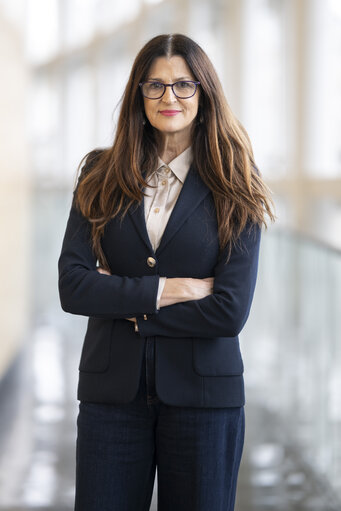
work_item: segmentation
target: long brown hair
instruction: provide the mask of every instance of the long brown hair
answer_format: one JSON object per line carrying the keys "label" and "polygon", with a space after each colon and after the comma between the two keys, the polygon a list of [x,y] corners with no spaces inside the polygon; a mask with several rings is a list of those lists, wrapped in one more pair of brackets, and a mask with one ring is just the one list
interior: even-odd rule
{"label": "long brown hair", "polygon": [[138,84],[145,80],[153,60],[158,57],[170,57],[175,55],[183,57],[196,80],[200,82],[200,96],[198,113],[192,131],[193,164],[202,179],[212,192],[216,209],[220,249],[231,247],[237,240],[248,221],[266,227],[265,214],[273,221],[272,202],[270,192],[256,167],[250,142],[246,131],[233,114],[225,98],[220,81],[209,58],[197,43],[181,33],[155,36],[140,51],[136,57],[124,92],[113,147],[88,153],[80,162],[79,170],[85,162],[75,195],[76,203],[82,214],[91,222],[93,248],[101,266],[108,267],[101,245],[101,238],[108,220],[118,215],[124,216],[131,205],[140,203],[143,197],[143,189],[147,184],[142,173],[143,169],[154,169],[158,154],[157,136],[154,129],[145,117],[143,99]]}

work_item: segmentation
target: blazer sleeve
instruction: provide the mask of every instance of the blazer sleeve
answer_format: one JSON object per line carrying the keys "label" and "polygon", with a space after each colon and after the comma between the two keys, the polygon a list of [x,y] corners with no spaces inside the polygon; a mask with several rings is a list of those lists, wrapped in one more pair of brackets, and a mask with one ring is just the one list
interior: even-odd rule
{"label": "blazer sleeve", "polygon": [[92,249],[90,225],[73,203],[70,213],[58,263],[59,277],[59,292],[61,304],[64,311],[80,315],[111,319],[132,317],[145,314],[157,313],[156,302],[159,280],[159,275],[136,277],[130,277],[114,275],[102,275],[96,269],[97,261]]}
{"label": "blazer sleeve", "polygon": [[227,249],[222,252],[215,268],[213,294],[202,299],[179,303],[161,308],[158,314],[150,316],[145,320],[137,318],[139,332],[141,336],[197,337],[233,337],[238,336],[248,317],[255,288],[257,272],[261,229],[256,225],[248,224],[242,233],[237,244],[232,248],[230,260],[226,263]]}

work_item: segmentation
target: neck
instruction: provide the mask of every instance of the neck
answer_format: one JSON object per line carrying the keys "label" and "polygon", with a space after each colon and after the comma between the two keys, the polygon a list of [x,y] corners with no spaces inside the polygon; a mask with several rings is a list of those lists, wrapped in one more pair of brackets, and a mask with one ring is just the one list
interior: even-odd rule
{"label": "neck", "polygon": [[162,134],[162,138],[159,142],[159,155],[162,160],[167,164],[171,162],[175,158],[191,145],[191,141],[190,137],[183,136],[183,134],[171,133],[173,134]]}

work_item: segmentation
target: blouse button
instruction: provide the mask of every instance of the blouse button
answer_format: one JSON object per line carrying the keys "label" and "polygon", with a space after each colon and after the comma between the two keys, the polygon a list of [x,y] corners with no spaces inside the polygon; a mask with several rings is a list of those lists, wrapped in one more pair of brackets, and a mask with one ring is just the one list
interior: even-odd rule
{"label": "blouse button", "polygon": [[159,213],[160,209],[156,207],[155,209],[154,207],[154,212],[157,213]]}
{"label": "blouse button", "polygon": [[156,264],[156,260],[152,257],[148,257],[147,259],[147,263],[149,267],[154,267]]}
{"label": "blouse button", "polygon": [[165,184],[166,186],[166,180],[163,180],[161,184],[164,186]]}

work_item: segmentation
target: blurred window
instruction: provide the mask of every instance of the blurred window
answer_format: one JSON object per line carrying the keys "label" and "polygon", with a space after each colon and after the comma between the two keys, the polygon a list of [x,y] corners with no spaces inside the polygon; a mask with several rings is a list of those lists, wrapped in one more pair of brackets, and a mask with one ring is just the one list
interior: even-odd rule
{"label": "blurred window", "polygon": [[[133,21],[140,13],[140,9],[142,0],[124,0],[122,1],[118,0],[114,2],[111,0],[97,0],[96,5],[95,19],[101,32],[109,32],[117,28],[121,25]],[[79,0],[82,2],[85,0]]]}
{"label": "blurred window", "polygon": [[246,0],[243,13],[244,21],[243,27],[242,56],[243,67],[241,84],[242,88],[242,108],[241,119],[250,136],[255,154],[256,161],[265,177],[273,179],[284,177],[286,172],[285,135],[285,99],[284,39],[282,3],[269,0]]}
{"label": "blurred window", "polygon": [[64,163],[67,174],[74,177],[78,163],[83,156],[93,148],[94,140],[96,137],[97,124],[95,121],[96,98],[94,97],[93,88],[95,78],[92,69],[89,65],[81,63],[77,64],[69,62],[69,71],[66,76],[65,126],[65,130],[63,134],[64,139],[65,155]]}
{"label": "blurred window", "polygon": [[27,56],[30,61],[35,64],[42,63],[54,57],[60,50],[60,39],[59,35],[60,25],[60,12],[59,7],[61,3],[57,0],[28,0],[26,7],[27,16],[26,25],[26,45]]}
{"label": "blurred window", "polygon": [[32,147],[32,162],[34,171],[39,180],[43,180],[46,182],[54,181],[60,177],[61,170],[62,150],[61,146],[62,140],[62,114],[63,110],[61,101],[60,86],[60,77],[42,73],[37,73],[30,88],[30,99],[28,103],[28,128],[30,140]]}
{"label": "blurred window", "polygon": [[307,120],[306,124],[307,136],[306,154],[305,156],[307,172],[314,176],[333,178],[341,176],[341,90],[341,2],[337,0],[328,0],[323,2],[315,0],[311,2],[310,19],[309,58],[307,88]]}

